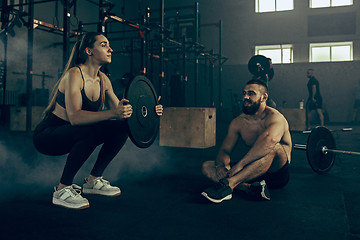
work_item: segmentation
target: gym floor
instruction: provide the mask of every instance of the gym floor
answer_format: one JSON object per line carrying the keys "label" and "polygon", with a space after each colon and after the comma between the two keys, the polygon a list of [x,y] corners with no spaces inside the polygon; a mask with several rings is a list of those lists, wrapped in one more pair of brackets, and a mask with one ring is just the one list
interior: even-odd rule
{"label": "gym floor", "polygon": [[[90,208],[83,210],[71,210],[53,206],[51,200],[53,187],[60,177],[65,157],[50,157],[41,155],[33,148],[30,135],[1,130],[0,149],[0,187],[1,239],[31,240],[50,239],[110,239],[133,240],[168,239],[240,239],[244,240],[265,239],[314,239],[341,240],[360,239],[360,162],[358,156],[338,155],[332,169],[326,175],[318,175],[308,165],[305,152],[297,150],[292,151],[291,180],[284,189],[271,190],[271,201],[256,201],[248,199],[238,192],[234,192],[232,200],[217,204],[211,203],[199,194],[211,183],[201,175],[201,166],[204,161],[215,158],[217,147],[206,149],[191,149],[160,147],[157,141],[148,149],[137,149],[129,140],[122,150],[106,171],[103,176],[122,189],[122,195],[118,197],[88,196]],[[360,125],[330,125],[337,144],[337,149],[360,151]],[[82,168],[74,181],[80,186],[95,161],[94,155]],[[227,122],[217,127],[217,140],[220,145],[226,132]],[[299,132],[292,132],[293,143],[306,143],[307,136]],[[346,132],[339,131],[344,127],[352,127],[354,131]],[[234,158],[240,154],[235,151]]]}

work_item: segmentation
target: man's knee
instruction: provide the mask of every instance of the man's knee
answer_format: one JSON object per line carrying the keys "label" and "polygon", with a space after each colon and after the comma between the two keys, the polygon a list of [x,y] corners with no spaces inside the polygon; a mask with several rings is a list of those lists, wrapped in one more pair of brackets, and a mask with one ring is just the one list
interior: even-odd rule
{"label": "man's knee", "polygon": [[271,151],[263,158],[262,159],[263,164],[267,165],[267,164],[271,165],[274,160],[276,160],[277,157],[282,154],[284,150],[283,149],[282,145],[279,143],[277,143]]}
{"label": "man's knee", "polygon": [[[278,142],[275,146],[268,159],[270,159],[271,163],[269,168],[268,171],[271,172],[277,171],[279,169],[287,163],[287,162],[290,163],[290,160],[287,151],[283,145],[279,143]],[[290,152],[290,149],[289,150]]]}
{"label": "man's knee", "polygon": [[[274,150],[275,152],[275,157],[277,157],[285,161],[288,160],[289,160],[288,157],[288,153],[285,146],[279,143],[278,142],[275,146]],[[290,149],[289,150],[290,152]]]}

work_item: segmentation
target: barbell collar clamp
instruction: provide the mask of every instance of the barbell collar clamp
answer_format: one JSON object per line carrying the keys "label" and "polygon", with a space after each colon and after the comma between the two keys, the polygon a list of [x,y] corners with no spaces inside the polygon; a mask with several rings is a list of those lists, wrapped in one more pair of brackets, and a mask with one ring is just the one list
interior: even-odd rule
{"label": "barbell collar clamp", "polygon": [[297,150],[302,150],[306,151],[307,150],[307,146],[303,144],[296,144],[292,147]]}

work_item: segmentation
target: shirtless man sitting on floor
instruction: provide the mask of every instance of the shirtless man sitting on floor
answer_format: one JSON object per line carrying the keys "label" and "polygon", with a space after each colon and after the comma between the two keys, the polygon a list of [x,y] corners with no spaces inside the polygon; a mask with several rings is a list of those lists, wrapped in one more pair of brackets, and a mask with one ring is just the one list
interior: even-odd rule
{"label": "shirtless man sitting on floor", "polygon": [[[248,193],[253,195],[255,194],[265,199],[270,200],[268,188],[281,188],[288,184],[289,178],[289,166],[291,158],[291,151],[292,145],[288,122],[282,114],[275,109],[266,105],[266,101],[268,97],[268,90],[267,86],[263,81],[253,79],[246,83],[243,94],[243,113],[233,120],[229,127],[227,135],[220,149],[215,161],[208,161],[203,163],[203,173],[217,184],[206,189],[202,195],[213,202],[218,203],[232,198],[232,193],[235,187]],[[241,139],[250,149],[243,158],[234,163],[230,161],[230,156],[236,144]]]}

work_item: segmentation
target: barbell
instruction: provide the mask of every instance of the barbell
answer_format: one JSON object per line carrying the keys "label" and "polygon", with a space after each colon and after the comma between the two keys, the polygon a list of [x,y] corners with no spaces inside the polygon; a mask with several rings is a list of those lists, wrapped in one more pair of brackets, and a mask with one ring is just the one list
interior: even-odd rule
{"label": "barbell", "polygon": [[335,159],[337,153],[342,154],[356,155],[360,155],[360,152],[337,150],[334,138],[330,130],[324,127],[315,127],[311,132],[307,140],[306,145],[302,144],[296,144],[292,147],[297,150],[302,150],[306,151],[307,159],[309,164],[314,171],[319,174],[324,174],[328,172],[334,165]]}

